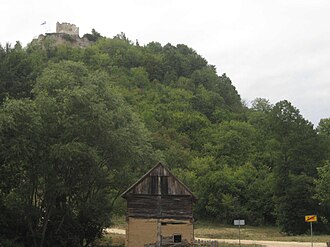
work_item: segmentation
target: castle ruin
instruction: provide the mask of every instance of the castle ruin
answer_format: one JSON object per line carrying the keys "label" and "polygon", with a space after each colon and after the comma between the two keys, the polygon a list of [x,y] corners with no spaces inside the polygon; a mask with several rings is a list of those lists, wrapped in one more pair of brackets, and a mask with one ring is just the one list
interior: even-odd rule
{"label": "castle ruin", "polygon": [[65,23],[61,23],[57,22],[56,25],[56,33],[64,33],[66,34],[79,36],[79,26],[78,28],[75,24]]}
{"label": "castle ruin", "polygon": [[90,45],[95,42],[89,40],[85,37],[80,38],[79,35],[79,26],[78,28],[75,24],[65,23],[66,22],[62,23],[57,22],[56,25],[56,32],[54,33],[50,33],[40,34],[38,38],[33,40],[32,42],[36,42],[41,44],[44,46],[45,39],[51,41],[52,45],[57,46],[57,45],[70,44],[71,46],[82,47],[86,47],[90,46]]}

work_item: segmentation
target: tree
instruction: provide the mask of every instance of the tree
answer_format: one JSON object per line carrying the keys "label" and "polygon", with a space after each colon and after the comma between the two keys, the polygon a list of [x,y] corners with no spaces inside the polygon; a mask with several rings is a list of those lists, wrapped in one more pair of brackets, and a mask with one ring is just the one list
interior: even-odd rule
{"label": "tree", "polygon": [[321,119],[318,125],[317,130],[319,134],[325,135],[330,137],[330,118],[323,118],[325,119]]}
{"label": "tree", "polygon": [[200,56],[193,50],[185,45],[179,43],[176,47],[168,43],[163,48],[163,63],[166,69],[169,73],[174,74],[178,77],[182,76],[186,77],[192,74],[196,70],[198,70],[206,66],[207,64],[206,60]]}
{"label": "tree", "polygon": [[212,128],[206,129],[207,141],[203,146],[205,154],[211,155],[216,158],[218,162],[224,162],[230,166],[240,166],[245,164],[250,161],[252,156],[254,152],[255,140],[255,129],[249,124],[244,122],[234,121],[230,121],[228,122],[224,122]]}
{"label": "tree", "polygon": [[262,98],[257,98],[253,100],[252,103],[251,109],[254,111],[256,111],[266,113],[270,112],[272,110],[273,106],[269,101],[268,99]]}
{"label": "tree", "polygon": [[218,164],[210,157],[198,159],[193,160],[193,177],[195,181],[193,186],[199,199],[196,206],[197,215],[204,218],[211,219],[215,219],[220,222],[225,223],[230,223],[237,218],[243,218],[252,224],[256,225],[273,223],[273,204],[271,200],[273,191],[272,188],[272,177],[266,169],[257,169],[250,164],[246,164],[236,168],[231,168],[225,165]]}
{"label": "tree", "polygon": [[208,117],[208,119],[215,121],[219,121],[223,120],[215,116],[215,114],[217,110],[219,111],[225,108],[225,105],[224,100],[218,93],[211,91],[206,90],[203,85],[198,86],[198,87],[194,96],[192,99],[192,106],[198,111],[202,113]]}
{"label": "tree", "polygon": [[103,227],[109,223],[112,201],[130,182],[124,179],[125,183],[121,182],[123,173],[134,169],[136,174],[139,169],[138,163],[142,164],[148,161],[152,150],[148,140],[148,133],[141,122],[109,83],[108,77],[102,73],[90,73],[81,63],[67,62],[51,64],[44,71],[34,88],[35,100],[7,100],[0,112],[0,124],[1,170],[11,175],[6,180],[0,190],[5,208],[14,205],[20,209],[17,216],[27,227],[16,234],[24,239],[26,246],[86,246],[93,242],[102,232]]}
{"label": "tree", "polygon": [[31,58],[26,53],[18,41],[13,49],[8,43],[5,48],[0,46],[0,105],[7,97],[12,98],[22,98],[31,96],[31,90],[35,79],[35,75],[33,73],[33,67],[34,65]]}
{"label": "tree", "polygon": [[229,77],[224,73],[219,78],[220,80],[218,84],[217,90],[224,99],[226,103],[232,111],[237,112],[241,112],[242,110],[242,104],[240,96],[237,91],[235,87],[233,85]]}
{"label": "tree", "polygon": [[289,234],[303,233],[307,230],[307,226],[302,223],[304,215],[312,212],[315,207],[315,201],[312,200],[312,177],[316,175],[316,168],[323,158],[322,149],[316,133],[311,123],[307,121],[300,115],[299,110],[292,106],[291,102],[285,101],[279,101],[273,108],[269,114],[269,127],[274,138],[279,144],[273,147],[277,149],[277,155],[274,160],[275,190],[274,198],[276,207],[277,220],[281,230]]}
{"label": "tree", "polygon": [[96,42],[98,39],[103,38],[101,34],[99,33],[93,28],[90,35],[89,33],[84,34],[83,38],[86,38],[90,41]]}
{"label": "tree", "polygon": [[321,140],[322,144],[323,149],[324,147],[324,151],[326,154],[326,159],[329,160],[330,160],[330,118],[324,118],[326,119],[321,119],[318,125],[317,129],[318,135]]}
{"label": "tree", "polygon": [[315,182],[316,184],[316,198],[322,203],[326,204],[330,206],[330,188],[329,184],[330,178],[330,163],[328,160],[324,165],[324,166],[318,168],[318,177]]}
{"label": "tree", "polygon": [[135,86],[143,90],[144,88],[148,87],[150,83],[148,78],[148,74],[143,67],[138,67],[140,68],[133,68],[130,70],[131,74],[131,79],[130,86]]}
{"label": "tree", "polygon": [[330,163],[327,159],[321,167],[317,168],[318,172],[318,177],[314,180],[315,186],[315,191],[314,198],[318,201],[319,207],[318,218],[319,216],[320,221],[323,225],[323,229],[327,230],[328,233],[329,231],[330,211],[330,191],[329,187],[330,175]]}

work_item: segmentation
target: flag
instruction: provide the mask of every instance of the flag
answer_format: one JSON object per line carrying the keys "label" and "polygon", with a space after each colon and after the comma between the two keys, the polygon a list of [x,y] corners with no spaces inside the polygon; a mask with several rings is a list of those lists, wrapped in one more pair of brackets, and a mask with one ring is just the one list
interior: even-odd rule
{"label": "flag", "polygon": [[45,20],[42,24],[41,22],[41,25],[45,25],[46,23],[46,22]]}

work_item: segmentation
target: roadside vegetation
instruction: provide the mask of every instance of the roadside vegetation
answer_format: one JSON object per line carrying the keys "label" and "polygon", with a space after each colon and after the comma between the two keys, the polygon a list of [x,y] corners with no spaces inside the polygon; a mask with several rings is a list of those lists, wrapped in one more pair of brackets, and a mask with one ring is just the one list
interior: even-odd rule
{"label": "roadside vegetation", "polygon": [[124,247],[125,245],[125,235],[116,234],[112,233],[106,233],[100,239],[96,240],[95,245],[97,247]]}
{"label": "roadside vegetation", "polygon": [[[241,226],[240,233],[241,239],[254,240],[284,241],[305,242],[311,242],[311,236],[308,234],[304,234],[300,235],[290,236],[284,233],[280,233],[278,227],[270,226]],[[197,237],[217,239],[238,239],[238,226],[225,225],[207,222],[198,222],[195,227],[195,236]],[[325,243],[329,241],[330,235],[324,234],[314,234],[313,239],[314,242],[323,242]]]}

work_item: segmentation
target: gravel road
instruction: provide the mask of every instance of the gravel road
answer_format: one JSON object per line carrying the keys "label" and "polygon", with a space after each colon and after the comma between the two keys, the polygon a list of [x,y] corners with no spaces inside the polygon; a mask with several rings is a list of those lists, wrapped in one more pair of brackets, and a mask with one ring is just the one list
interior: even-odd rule
{"label": "gravel road", "polygon": [[[241,243],[244,244],[256,244],[261,245],[267,247],[310,247],[312,243],[308,242],[294,242],[274,241],[265,241],[245,240],[241,240]],[[235,243],[238,244],[239,242],[238,240],[228,239],[211,239],[201,238],[197,238],[195,239],[206,240],[213,240],[221,242],[231,243]],[[313,247],[326,247],[326,243],[313,243]]]}

